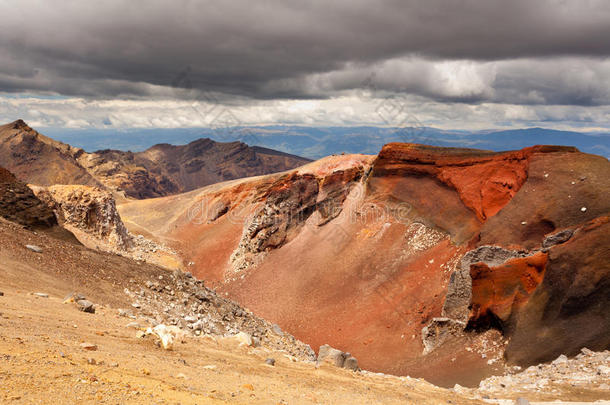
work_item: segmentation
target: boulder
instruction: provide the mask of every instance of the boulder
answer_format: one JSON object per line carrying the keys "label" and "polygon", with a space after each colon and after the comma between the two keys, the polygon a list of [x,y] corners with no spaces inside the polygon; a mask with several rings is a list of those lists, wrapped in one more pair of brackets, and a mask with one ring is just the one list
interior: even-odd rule
{"label": "boulder", "polygon": [[343,367],[346,358],[345,353],[328,345],[324,345],[320,347],[317,360],[319,363],[323,362],[331,364],[337,367]]}
{"label": "boulder", "polygon": [[95,313],[95,307],[93,303],[92,302],[85,299],[81,299],[81,300],[76,301],[76,305],[80,311],[88,313]]}
{"label": "boulder", "polygon": [[245,332],[241,331],[231,337],[233,339],[237,342],[238,342],[239,346],[252,346],[254,345],[254,341],[251,335]]}
{"label": "boulder", "polygon": [[358,369],[358,362],[356,358],[352,356],[350,356],[346,358],[342,367],[353,371],[357,371]]}
{"label": "boulder", "polygon": [[326,363],[341,368],[345,368],[354,371],[358,371],[358,363],[357,359],[347,352],[343,352],[328,345],[324,345],[320,347],[317,359],[317,364]]}

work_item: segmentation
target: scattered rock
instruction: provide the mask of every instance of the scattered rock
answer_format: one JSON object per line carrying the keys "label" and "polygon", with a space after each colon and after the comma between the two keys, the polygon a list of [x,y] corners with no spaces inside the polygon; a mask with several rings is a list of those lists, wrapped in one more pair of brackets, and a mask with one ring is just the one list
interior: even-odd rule
{"label": "scattered rock", "polygon": [[277,324],[273,324],[272,326],[272,330],[277,334],[281,336],[285,335],[281,328]]}
{"label": "scattered rock", "polygon": [[185,334],[181,329],[176,326],[172,325],[168,326],[163,324],[159,324],[153,328],[148,328],[145,334],[154,334],[159,337],[162,347],[166,350],[172,350],[175,342],[176,341],[184,342]]}
{"label": "scattered rock", "polygon": [[354,371],[358,371],[358,363],[356,358],[349,353],[343,352],[328,345],[324,345],[320,347],[317,359],[317,364],[324,363],[332,364],[337,367],[349,369]]}
{"label": "scattered rock", "polygon": [[427,354],[444,343],[449,338],[462,334],[466,326],[466,323],[461,321],[445,317],[438,317],[432,319],[430,323],[422,329],[422,342],[424,346],[423,354]]}
{"label": "scattered rock", "polygon": [[584,346],[581,350],[581,353],[587,356],[591,356],[595,355],[595,352],[585,347]]}
{"label": "scattered rock", "polygon": [[87,298],[82,294],[73,292],[64,297],[64,298],[63,304],[75,302],[80,300],[84,300]]}
{"label": "scattered rock", "polygon": [[88,364],[92,365],[96,365],[97,363],[95,359],[93,358],[88,358],[87,361]]}
{"label": "scattered rock", "polygon": [[610,367],[605,365],[599,365],[597,369],[597,374],[605,376],[610,376]]}
{"label": "scattered rock", "polygon": [[266,364],[272,366],[276,365],[275,364],[275,359],[271,358],[267,358],[265,361]]}
{"label": "scattered rock", "polygon": [[82,299],[75,302],[79,310],[83,312],[90,313],[95,313],[95,307],[93,303],[85,299]]}
{"label": "scattered rock", "polygon": [[25,247],[30,250],[37,253],[41,253],[43,252],[42,248],[36,245],[29,245],[29,244],[25,246]]}
{"label": "scattered rock", "polygon": [[96,344],[85,342],[86,343],[81,343],[80,346],[82,349],[90,351],[95,351],[99,348],[98,347]]}
{"label": "scattered rock", "polygon": [[127,328],[132,328],[139,329],[140,327],[140,325],[136,322],[131,322],[126,325]]}
{"label": "scattered rock", "polygon": [[564,364],[568,362],[568,357],[563,354],[556,359],[551,363],[554,365]]}
{"label": "scattered rock", "polygon": [[0,292],[0,296],[4,296],[4,294],[1,290]]}
{"label": "scattered rock", "polygon": [[240,331],[240,332],[232,336],[232,339],[236,340],[239,344],[241,346],[253,346],[254,342],[251,335],[242,331]]}
{"label": "scattered rock", "polygon": [[34,296],[42,298],[47,298],[50,296],[46,293],[43,293],[37,292],[32,294],[34,295]]}
{"label": "scattered rock", "polygon": [[131,311],[123,309],[118,309],[118,315],[124,317],[129,317],[134,315],[131,312]]}

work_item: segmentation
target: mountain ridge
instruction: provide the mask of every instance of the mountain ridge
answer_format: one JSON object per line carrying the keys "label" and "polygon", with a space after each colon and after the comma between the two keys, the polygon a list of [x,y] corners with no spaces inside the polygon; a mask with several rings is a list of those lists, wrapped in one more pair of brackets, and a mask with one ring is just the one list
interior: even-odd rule
{"label": "mountain ridge", "polygon": [[253,148],[239,141],[220,143],[207,138],[202,138],[183,145],[157,144],[142,152],[127,152],[111,149],[105,149],[90,153],[45,136],[30,127],[22,120],[0,126],[0,163],[24,181],[43,186],[58,184],[80,184],[90,186],[102,187],[127,197],[140,199],[168,195],[195,189],[199,187],[221,181],[282,171],[299,166],[311,160],[265,148]]}

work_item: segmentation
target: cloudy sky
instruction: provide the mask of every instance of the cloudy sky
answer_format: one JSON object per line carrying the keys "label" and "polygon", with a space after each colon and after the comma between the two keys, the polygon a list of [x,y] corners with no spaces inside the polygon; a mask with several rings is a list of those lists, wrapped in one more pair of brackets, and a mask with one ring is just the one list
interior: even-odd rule
{"label": "cloudy sky", "polygon": [[539,126],[555,129],[610,130],[610,1],[600,0],[479,0],[444,1],[370,0],[303,1],[193,0],[160,1],[0,0],[2,23],[0,39],[0,122],[22,118],[37,127],[88,127],[111,128],[142,127],[187,127],[286,123],[312,125],[407,125],[412,121],[447,129],[470,129]]}

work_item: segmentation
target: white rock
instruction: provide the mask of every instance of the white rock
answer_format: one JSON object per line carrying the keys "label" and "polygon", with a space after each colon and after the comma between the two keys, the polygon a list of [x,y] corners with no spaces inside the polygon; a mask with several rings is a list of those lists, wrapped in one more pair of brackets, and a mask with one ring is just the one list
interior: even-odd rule
{"label": "white rock", "polygon": [[250,334],[240,331],[240,332],[230,337],[239,343],[239,346],[253,346],[253,340]]}
{"label": "white rock", "polygon": [[552,362],[553,365],[564,364],[568,362],[568,357],[563,354],[556,359]]}
{"label": "white rock", "polygon": [[148,328],[145,334],[154,334],[158,336],[161,342],[162,347],[166,350],[172,350],[174,345],[177,340],[183,342],[185,337],[185,333],[181,329],[176,326],[168,326],[163,324],[159,324],[153,328]]}
{"label": "white rock", "polygon": [[34,252],[38,253],[42,253],[44,251],[39,246],[35,245],[26,245],[26,248]]}
{"label": "white rock", "polygon": [[610,375],[610,368],[609,366],[601,365],[597,368],[597,372],[599,375],[603,375],[605,376]]}

